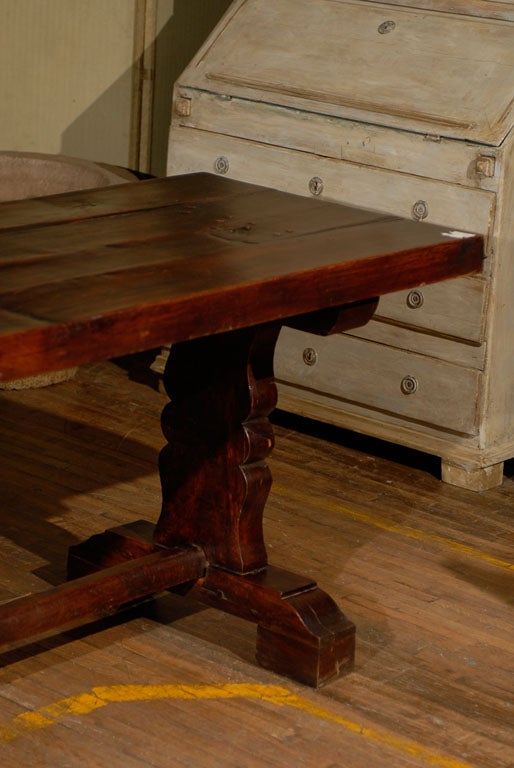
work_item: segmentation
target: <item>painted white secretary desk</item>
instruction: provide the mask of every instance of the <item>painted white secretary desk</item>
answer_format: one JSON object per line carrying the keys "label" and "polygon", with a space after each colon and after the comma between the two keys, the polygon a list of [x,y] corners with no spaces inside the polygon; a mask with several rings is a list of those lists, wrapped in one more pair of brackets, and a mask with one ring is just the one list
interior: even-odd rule
{"label": "painted white secretary desk", "polygon": [[168,172],[174,174],[207,170],[254,183],[401,216],[486,235],[488,256],[483,274],[382,298],[376,318],[361,330],[323,339],[290,329],[282,332],[275,363],[282,408],[441,456],[443,481],[478,490],[500,484],[504,461],[514,456],[514,2],[428,0],[379,2],[358,0],[236,0],[175,86]]}

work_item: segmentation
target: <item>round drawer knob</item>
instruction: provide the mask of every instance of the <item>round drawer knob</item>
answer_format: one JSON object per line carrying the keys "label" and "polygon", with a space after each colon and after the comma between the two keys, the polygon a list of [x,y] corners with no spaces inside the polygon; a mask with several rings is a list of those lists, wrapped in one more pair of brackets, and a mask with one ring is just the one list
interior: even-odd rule
{"label": "round drawer knob", "polygon": [[226,157],[220,156],[215,161],[214,167],[216,172],[220,174],[224,174],[228,173],[229,169],[229,162]]}
{"label": "round drawer knob", "polygon": [[306,348],[303,352],[303,360],[306,365],[311,366],[316,365],[318,357],[316,350],[312,348]]}
{"label": "round drawer knob", "polygon": [[428,217],[428,204],[422,200],[417,200],[414,204],[412,208],[412,214],[414,219],[421,221]]}
{"label": "round drawer knob", "polygon": [[424,297],[422,291],[418,290],[419,289],[415,289],[410,291],[407,297],[406,302],[408,307],[412,309],[418,309],[423,305],[424,301]]}
{"label": "round drawer knob", "polygon": [[403,394],[408,395],[414,394],[418,388],[418,382],[416,378],[412,376],[408,375],[409,376],[405,376],[401,382],[401,390]]}

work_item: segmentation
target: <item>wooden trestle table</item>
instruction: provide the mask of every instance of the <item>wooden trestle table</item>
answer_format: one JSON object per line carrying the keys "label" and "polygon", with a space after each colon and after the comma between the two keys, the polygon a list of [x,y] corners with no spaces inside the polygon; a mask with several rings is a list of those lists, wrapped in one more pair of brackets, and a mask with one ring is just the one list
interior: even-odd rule
{"label": "wooden trestle table", "polygon": [[69,581],[62,585],[0,605],[0,651],[50,632],[103,616],[132,601],[175,587],[201,602],[257,623],[257,660],[264,667],[317,687],[353,664],[355,628],[330,597],[312,581],[268,564],[262,529],[263,508],[272,482],[266,461],[273,445],[273,432],[267,417],[277,402],[272,368],[273,350],[282,323],[324,334],[363,324],[372,315],[379,295],[480,270],[484,249],[481,237],[453,237],[439,228],[256,187],[204,173],[3,204],[0,210],[0,378],[4,382],[174,343],[164,377],[170,400],[161,417],[167,444],[160,456],[163,506],[156,526],[143,521],[100,533],[69,551]]}

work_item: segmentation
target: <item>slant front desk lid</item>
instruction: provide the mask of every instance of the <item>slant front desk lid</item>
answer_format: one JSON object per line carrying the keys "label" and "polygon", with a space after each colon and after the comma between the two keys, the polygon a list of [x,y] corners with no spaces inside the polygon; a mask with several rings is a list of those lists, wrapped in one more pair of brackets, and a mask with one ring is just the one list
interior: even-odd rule
{"label": "slant front desk lid", "polygon": [[492,2],[421,2],[409,5],[345,0],[236,0],[216,30],[181,78],[178,84],[216,93],[417,132],[473,141],[494,146],[500,145],[511,128],[514,118],[514,3]]}

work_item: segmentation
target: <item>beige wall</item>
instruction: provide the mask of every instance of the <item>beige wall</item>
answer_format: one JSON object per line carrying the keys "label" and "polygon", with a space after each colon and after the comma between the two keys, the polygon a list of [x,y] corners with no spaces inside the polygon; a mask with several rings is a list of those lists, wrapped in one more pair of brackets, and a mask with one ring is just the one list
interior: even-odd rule
{"label": "beige wall", "polygon": [[165,175],[168,134],[171,115],[171,100],[173,84],[218,21],[231,4],[231,0],[158,0],[157,18],[156,73],[154,93],[154,115],[152,141],[152,171],[157,175]]}
{"label": "beige wall", "polygon": [[136,0],[7,0],[0,0],[1,37],[0,56],[0,149],[58,153],[63,153],[125,165],[129,161],[132,100],[132,65],[134,49],[134,27]]}
{"label": "beige wall", "polygon": [[[173,82],[229,5],[231,0],[0,0],[0,101],[0,150],[62,153],[148,171],[151,155],[151,170],[157,174],[164,174]],[[155,78],[152,108],[152,73]]]}

